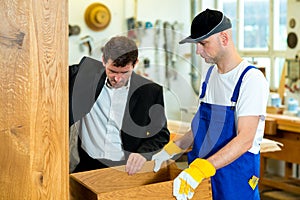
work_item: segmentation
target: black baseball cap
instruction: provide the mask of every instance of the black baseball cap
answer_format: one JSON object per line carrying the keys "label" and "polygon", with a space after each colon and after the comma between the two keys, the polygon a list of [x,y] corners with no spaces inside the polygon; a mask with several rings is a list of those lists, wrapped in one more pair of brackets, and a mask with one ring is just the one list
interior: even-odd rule
{"label": "black baseball cap", "polygon": [[223,13],[217,10],[206,9],[206,10],[197,15],[193,20],[191,26],[191,35],[188,37],[180,41],[179,44],[190,43],[196,43],[205,39],[209,37],[214,34],[218,33],[227,29],[231,28],[232,26],[230,19],[226,17]]}

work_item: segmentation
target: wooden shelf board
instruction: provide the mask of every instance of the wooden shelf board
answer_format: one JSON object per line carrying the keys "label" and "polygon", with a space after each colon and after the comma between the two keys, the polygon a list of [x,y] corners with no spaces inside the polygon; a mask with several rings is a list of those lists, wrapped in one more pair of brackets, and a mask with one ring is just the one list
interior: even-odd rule
{"label": "wooden shelf board", "polygon": [[280,189],[291,192],[296,194],[300,194],[300,180],[298,179],[291,178],[287,179],[283,178],[284,177],[274,176],[269,175],[267,176],[261,177],[260,182],[261,185],[269,186],[270,187]]}

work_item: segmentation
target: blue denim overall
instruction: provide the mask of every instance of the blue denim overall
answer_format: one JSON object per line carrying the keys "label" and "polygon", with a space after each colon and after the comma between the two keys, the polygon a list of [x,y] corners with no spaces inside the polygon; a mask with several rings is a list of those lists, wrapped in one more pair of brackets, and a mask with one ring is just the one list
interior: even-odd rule
{"label": "blue denim overall", "polygon": [[[235,105],[237,101],[242,80],[247,71],[252,68],[256,68],[253,66],[248,66],[241,75],[235,87],[233,94],[231,98],[232,106],[225,106],[212,104],[201,102],[198,110],[193,119],[191,124],[194,137],[193,149],[188,154],[188,162],[190,163],[197,158],[207,158],[214,154],[223,147],[237,135],[235,121]],[[253,176],[259,177],[260,155],[247,152],[230,164],[222,168],[217,170],[215,175],[211,179],[213,199],[216,200],[256,200],[260,199],[257,184],[254,189],[251,188],[248,182]],[[211,66],[208,71],[205,80],[202,84],[202,92],[199,98],[201,99],[205,96],[206,88],[213,66]]]}

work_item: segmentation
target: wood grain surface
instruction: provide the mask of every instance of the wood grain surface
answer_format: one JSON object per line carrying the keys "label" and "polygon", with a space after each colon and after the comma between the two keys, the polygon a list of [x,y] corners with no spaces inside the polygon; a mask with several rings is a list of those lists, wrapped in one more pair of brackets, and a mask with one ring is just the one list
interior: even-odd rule
{"label": "wood grain surface", "polygon": [[[143,168],[141,172],[131,176],[124,172],[124,166],[96,170],[71,174],[70,177],[70,191],[72,200],[77,200],[81,199],[90,200],[95,200],[124,199],[175,199],[172,194],[173,184],[173,180],[181,171],[174,162],[168,163],[164,163],[163,167],[156,173],[152,172],[154,164],[153,161],[148,161]],[[196,190],[194,197],[194,199],[210,200],[212,199],[210,179],[205,179]]]}
{"label": "wood grain surface", "polygon": [[28,199],[32,200],[39,199],[57,199],[61,200],[68,199],[68,113],[68,7],[67,0],[53,1],[7,0],[1,0],[0,5],[1,9],[0,16],[1,21],[0,26],[0,106],[1,110],[0,119],[0,199],[7,200]]}

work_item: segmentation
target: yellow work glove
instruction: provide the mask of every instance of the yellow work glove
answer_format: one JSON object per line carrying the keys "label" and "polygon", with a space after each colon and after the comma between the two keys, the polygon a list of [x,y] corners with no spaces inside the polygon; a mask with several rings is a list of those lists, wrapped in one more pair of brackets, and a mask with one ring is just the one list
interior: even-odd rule
{"label": "yellow work glove", "polygon": [[194,196],[194,191],[204,178],[207,178],[212,176],[215,175],[216,171],[215,167],[208,161],[204,159],[197,158],[190,164],[188,168],[184,170],[174,179],[173,186],[173,194],[176,198],[178,200],[183,200],[190,199]]}
{"label": "yellow work glove", "polygon": [[155,163],[153,171],[156,172],[160,169],[162,163],[167,160],[171,159],[174,155],[181,153],[183,150],[179,147],[172,141],[169,142],[169,143],[165,145],[163,149],[159,152],[157,154],[153,155],[152,160],[154,160]]}

